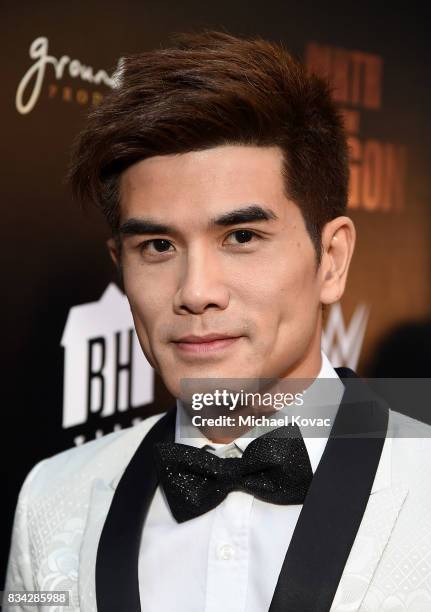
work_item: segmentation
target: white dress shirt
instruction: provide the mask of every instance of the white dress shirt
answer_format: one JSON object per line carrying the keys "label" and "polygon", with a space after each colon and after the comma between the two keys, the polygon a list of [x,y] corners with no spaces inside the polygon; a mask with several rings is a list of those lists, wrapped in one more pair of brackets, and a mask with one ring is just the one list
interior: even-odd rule
{"label": "white dress shirt", "polygon": [[[141,609],[148,612],[266,612],[269,608],[279,575],[302,505],[280,505],[262,501],[243,491],[233,491],[215,508],[193,519],[178,524],[173,517],[162,490],[158,486],[149,509],[142,535],[139,559],[139,582]],[[239,457],[253,438],[253,431],[228,444],[216,444],[206,438],[197,429],[195,438],[182,439],[179,425],[180,411],[184,409],[178,400],[175,442],[206,448],[221,457]],[[344,386],[323,351],[322,364],[317,379],[336,379],[330,386],[332,413],[334,418],[344,391]],[[314,474],[327,442],[326,433],[324,438],[303,436]],[[307,390],[307,405],[313,404],[317,398],[315,382]]]}

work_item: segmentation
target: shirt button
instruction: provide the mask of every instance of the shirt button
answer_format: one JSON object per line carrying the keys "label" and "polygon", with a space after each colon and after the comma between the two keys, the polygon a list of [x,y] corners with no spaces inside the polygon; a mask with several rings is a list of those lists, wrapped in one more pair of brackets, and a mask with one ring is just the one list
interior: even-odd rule
{"label": "shirt button", "polygon": [[229,560],[233,558],[235,553],[235,550],[233,546],[229,544],[225,544],[220,546],[218,550],[218,554],[219,558],[225,560]]}

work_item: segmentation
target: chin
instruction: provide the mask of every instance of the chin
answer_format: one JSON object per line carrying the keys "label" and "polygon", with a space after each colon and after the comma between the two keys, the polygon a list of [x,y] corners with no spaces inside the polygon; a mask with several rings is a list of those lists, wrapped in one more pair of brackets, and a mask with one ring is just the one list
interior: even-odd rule
{"label": "chin", "polygon": [[[234,370],[228,367],[224,368],[204,368],[200,367],[195,369],[185,369],[181,371],[175,370],[178,378],[169,380],[169,377],[165,378],[165,384],[174,397],[179,398],[184,395],[188,396],[190,391],[202,393],[203,392],[211,392],[216,389],[220,388],[218,384],[210,385],[206,385],[205,380],[226,381],[222,387],[234,391],[246,390],[257,391],[253,384],[246,384],[247,380],[255,381],[258,377],[257,372],[238,368]],[[197,383],[191,385],[186,393],[182,381],[189,379]],[[239,381],[238,385],[236,381]]]}

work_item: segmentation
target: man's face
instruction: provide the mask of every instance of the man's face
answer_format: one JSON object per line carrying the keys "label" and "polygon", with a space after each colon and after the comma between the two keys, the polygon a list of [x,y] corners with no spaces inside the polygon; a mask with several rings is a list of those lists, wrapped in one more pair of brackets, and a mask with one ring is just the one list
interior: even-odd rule
{"label": "man's face", "polygon": [[141,346],[148,360],[161,375],[167,387],[174,396],[179,397],[182,378],[281,378],[298,373],[304,376],[316,376],[320,362],[320,274],[316,267],[315,252],[299,208],[283,194],[282,155],[280,148],[230,145],[184,154],[153,157],[134,164],[120,177],[123,280]]}

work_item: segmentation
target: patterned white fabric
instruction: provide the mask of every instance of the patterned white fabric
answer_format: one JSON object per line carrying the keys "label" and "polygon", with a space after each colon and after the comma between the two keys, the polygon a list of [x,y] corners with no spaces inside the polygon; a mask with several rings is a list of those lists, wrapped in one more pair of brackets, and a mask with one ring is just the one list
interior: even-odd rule
{"label": "patterned white fabric", "polygon": [[[33,590],[54,589],[71,591],[72,611],[95,612],[95,563],[98,541],[116,486],[126,466],[143,437],[161,415],[155,415],[135,427],[108,435],[40,462],[29,473],[21,490],[15,517],[5,590]],[[391,410],[390,415],[390,430],[411,431],[410,438],[387,438],[364,517],[340,581],[331,612],[352,612],[391,611],[429,612],[431,607],[431,428]],[[51,606],[38,609],[53,612],[61,609]],[[26,606],[12,610],[35,610]]]}

